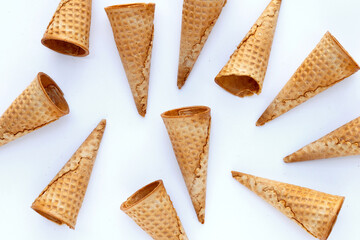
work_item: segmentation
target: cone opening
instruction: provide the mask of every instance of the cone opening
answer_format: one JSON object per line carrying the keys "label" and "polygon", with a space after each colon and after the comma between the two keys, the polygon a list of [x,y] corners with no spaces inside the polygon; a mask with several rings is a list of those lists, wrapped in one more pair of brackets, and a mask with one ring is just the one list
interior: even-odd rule
{"label": "cone opening", "polygon": [[344,197],[340,197],[340,201],[339,199],[337,206],[335,207],[336,211],[332,219],[330,220],[328,230],[324,236],[323,239],[327,239],[329,236],[335,224],[339,213],[341,209],[345,198]]}
{"label": "cone opening", "polygon": [[118,10],[122,9],[126,11],[126,10],[136,8],[145,8],[150,7],[154,8],[155,6],[155,4],[153,3],[133,3],[131,4],[125,4],[109,6],[105,8],[105,11],[114,10]]}
{"label": "cone opening", "polygon": [[145,186],[136,192],[132,195],[121,205],[121,209],[124,211],[136,205],[145,199],[149,196],[161,185],[162,185],[162,180],[158,180],[158,181],[153,182]]}
{"label": "cone opening", "polygon": [[254,94],[254,93],[258,94],[260,87],[256,80],[249,76],[228,75],[230,76],[226,76],[216,77],[215,82],[221,87],[232,94],[241,97],[250,96]]}
{"label": "cone opening", "polygon": [[194,106],[192,107],[185,107],[177,109],[171,110],[165,112],[161,115],[163,118],[190,117],[199,114],[209,113],[210,112],[210,108],[205,106]]}
{"label": "cone opening", "polygon": [[64,40],[51,38],[43,38],[41,42],[45,46],[59,53],[61,53],[67,55],[82,57],[88,55],[89,53],[88,49],[87,49],[72,42],[68,40]]}
{"label": "cone opening", "polygon": [[63,93],[54,80],[52,80],[49,76],[44,73],[39,73],[38,76],[39,83],[48,99],[55,105],[58,110],[64,114],[70,113],[69,112],[69,107],[63,95],[65,95]]}
{"label": "cone opening", "polygon": [[55,216],[50,213],[46,212],[43,211],[38,209],[33,209],[42,216],[53,222],[55,222],[57,224],[62,225],[63,223],[62,221]]}

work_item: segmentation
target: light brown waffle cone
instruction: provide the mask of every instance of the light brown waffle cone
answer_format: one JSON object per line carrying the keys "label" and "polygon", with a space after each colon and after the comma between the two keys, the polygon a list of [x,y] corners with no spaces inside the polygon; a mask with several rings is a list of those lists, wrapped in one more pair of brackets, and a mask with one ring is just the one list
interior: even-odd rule
{"label": "light brown waffle cone", "polygon": [[221,87],[227,91],[239,97],[244,97],[261,93],[263,84],[267,69],[270,54],[280,8],[281,4],[281,0],[272,0],[262,14],[239,45],[228,62],[215,78],[215,82]]}
{"label": "light brown waffle cone", "polygon": [[155,240],[186,240],[188,239],[178,216],[170,198],[167,193],[162,180],[158,180],[145,186],[136,192],[125,201],[121,206],[121,210],[123,211],[131,218],[146,232]]}
{"label": "light brown waffle cone", "polygon": [[136,3],[136,4],[115,5],[105,8],[107,14],[112,27],[115,40],[126,74],[133,96],[139,114],[144,117],[146,113],[147,105],[149,81],[150,69],[150,63],[152,51],[153,41],[154,23],[153,25],[154,18],[155,4]]}
{"label": "light brown waffle cone", "polygon": [[78,149],[71,158],[48,185],[35,200],[32,205],[31,208],[46,218],[60,225],[64,224],[68,225],[71,229],[75,228],[77,217],[83,201],[91,174],[92,170],[106,125],[106,120],[102,120]]}
{"label": "light brown waffle cone", "polygon": [[89,55],[89,37],[91,21],[91,14],[92,0],[61,0],[61,1],[51,20],[41,41],[43,45],[57,52],[68,55],[81,57]]}
{"label": "light brown waffle cone", "polygon": [[206,186],[209,145],[211,122],[210,108],[202,106],[195,106],[171,110],[166,112],[161,115],[166,127],[179,165],[189,193],[199,221],[204,224],[205,214]]}
{"label": "light brown waffle cone", "polygon": [[64,94],[58,86],[49,76],[44,73],[39,73],[27,88],[14,100],[10,106],[0,118],[0,146],[46,125],[69,113],[69,108],[67,103],[63,96]]}
{"label": "light brown waffle cone", "polygon": [[348,53],[332,35],[328,31],[321,40],[296,71],[280,92],[257,121],[256,125],[260,126],[276,118],[332,86],[350,76],[359,70],[359,66]]}
{"label": "light brown waffle cone", "polygon": [[356,155],[360,155],[360,134],[359,136],[360,128],[360,117],[359,117],[335,130],[332,132],[308,145],[304,147],[292,154],[284,158],[284,161],[288,163],[293,162],[330,158],[347,156]]}
{"label": "light brown waffle cone", "polygon": [[327,194],[310,189],[293,185],[270,180],[238,172],[233,171],[232,176],[238,181],[287,216],[298,224],[309,233],[315,237],[322,240],[326,240],[331,232],[343,203],[344,197]]}
{"label": "light brown waffle cone", "polygon": [[179,89],[184,85],[199,55],[223,8],[226,4],[226,0],[184,0],[183,6],[181,38],[180,49],[177,84]]}

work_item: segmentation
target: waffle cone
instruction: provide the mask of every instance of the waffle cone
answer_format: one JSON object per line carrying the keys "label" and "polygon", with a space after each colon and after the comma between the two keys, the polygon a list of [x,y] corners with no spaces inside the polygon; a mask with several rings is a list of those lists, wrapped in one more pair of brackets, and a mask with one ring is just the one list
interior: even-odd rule
{"label": "waffle cone", "polygon": [[92,170],[106,125],[106,120],[102,120],[69,160],[55,177],[34,201],[31,207],[42,216],[60,225],[64,224],[68,225],[71,229],[75,228],[77,217],[83,201],[91,174]]}
{"label": "waffle cone", "polygon": [[308,56],[269,106],[256,123],[257,126],[261,126],[283,114],[332,86],[350,76],[359,70],[359,66],[348,53],[332,35],[328,31],[315,48]]}
{"label": "waffle cone", "polygon": [[63,96],[63,93],[54,81],[47,75],[43,73],[39,73],[27,88],[14,100],[10,106],[0,118],[0,146],[46,125],[69,113],[69,108],[67,103]]}
{"label": "waffle cone", "polygon": [[152,51],[154,26],[153,22],[154,18],[155,4],[136,3],[136,4],[117,5],[104,8],[107,14],[112,27],[115,40],[126,74],[133,96],[139,114],[144,117],[146,113],[147,105],[149,81],[150,69],[150,63]]}
{"label": "waffle cone", "polygon": [[332,132],[308,145],[304,147],[292,154],[284,158],[284,161],[288,163],[293,162],[321,159],[340,157],[347,156],[356,155],[360,155],[360,148],[359,146],[360,138],[359,134],[360,130],[360,117],[359,117],[335,130]]}
{"label": "waffle cone", "polygon": [[181,223],[173,206],[171,199],[167,193],[162,180],[158,180],[145,186],[136,192],[125,201],[121,206],[121,210],[123,211],[131,218],[146,232],[155,240],[186,240],[188,239]]}
{"label": "waffle cone", "polygon": [[166,127],[179,165],[189,193],[199,221],[204,224],[205,214],[206,186],[209,144],[211,121],[210,108],[202,106],[197,106],[193,107],[187,107],[171,110],[166,112],[161,115]]}
{"label": "waffle cone", "polygon": [[68,55],[81,57],[89,55],[89,37],[91,21],[91,10],[92,0],[61,0],[61,1],[51,20],[41,41],[43,45],[57,52]]}
{"label": "waffle cone", "polygon": [[178,71],[178,78],[177,83],[179,90],[184,85],[206,41],[222,10],[226,3],[226,0],[184,0],[183,6],[180,51]]}
{"label": "waffle cone", "polygon": [[318,239],[325,240],[327,239],[336,221],[339,212],[342,206],[344,199],[344,197],[327,194],[310,189],[293,185],[270,180],[238,172],[233,171],[232,174],[235,179],[255,193],[260,197],[269,203],[288,217],[293,220],[309,233]]}
{"label": "waffle cone", "polygon": [[239,97],[244,97],[261,93],[264,80],[267,69],[270,54],[274,35],[281,4],[281,0],[272,0],[262,14],[239,45],[227,63],[215,78],[215,82],[221,87],[227,91]]}

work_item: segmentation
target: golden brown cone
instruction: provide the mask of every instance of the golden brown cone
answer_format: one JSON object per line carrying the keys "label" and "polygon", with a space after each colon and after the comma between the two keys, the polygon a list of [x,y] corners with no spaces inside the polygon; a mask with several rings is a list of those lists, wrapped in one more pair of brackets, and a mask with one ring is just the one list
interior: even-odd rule
{"label": "golden brown cone", "polygon": [[256,125],[260,126],[274,119],[311,98],[339,82],[350,76],[359,70],[359,66],[348,53],[332,35],[328,31],[315,48],[308,56],[269,106],[258,120]]}
{"label": "golden brown cone", "polygon": [[284,161],[288,163],[293,162],[321,159],[338,157],[356,155],[360,155],[360,145],[359,147],[360,139],[360,117],[359,117],[344,125],[323,137],[308,145],[304,147],[292,154],[284,158]]}
{"label": "golden brown cone", "polygon": [[275,181],[254,176],[238,172],[232,171],[232,175],[235,179],[255,193],[260,197],[269,203],[288,217],[293,220],[308,232],[315,237],[322,240],[326,240],[331,232],[343,203],[344,197],[327,194],[310,189],[302,187]]}
{"label": "golden brown cone", "polygon": [[215,78],[215,82],[225,90],[239,97],[245,97],[261,93],[263,84],[267,69],[270,54],[274,35],[281,4],[281,0],[272,0],[262,14],[257,20],[230,58],[228,62]]}
{"label": "golden brown cone", "polygon": [[14,100],[10,106],[0,118],[0,146],[46,125],[69,113],[69,108],[61,90],[58,86],[49,76],[44,73],[39,73],[36,77],[26,89]]}
{"label": "golden brown cone", "polygon": [[181,38],[180,49],[177,84],[179,89],[184,85],[199,55],[223,8],[226,4],[226,0],[184,0],[183,6]]}
{"label": "golden brown cone", "polygon": [[43,45],[57,52],[68,55],[81,57],[89,55],[89,37],[91,21],[91,16],[92,0],[61,0],[61,1],[51,20],[41,41]]}
{"label": "golden brown cone", "polygon": [[189,193],[199,221],[204,224],[205,214],[206,188],[209,143],[211,122],[210,108],[203,106],[195,106],[171,110],[166,112],[161,115],[166,127],[179,165]]}
{"label": "golden brown cone", "polygon": [[31,207],[37,212],[46,218],[60,225],[63,224],[67,224],[71,229],[75,228],[77,217],[83,201],[94,164],[106,125],[106,120],[102,120],[78,149],[71,158],[48,185],[34,201]]}
{"label": "golden brown cone", "polygon": [[167,193],[162,180],[158,180],[145,186],[136,192],[125,201],[121,206],[121,210],[123,211],[131,218],[146,232],[155,240],[186,240],[188,239],[181,223],[173,206],[171,199]]}
{"label": "golden brown cone", "polygon": [[147,105],[149,81],[150,69],[150,63],[152,51],[153,41],[154,23],[153,25],[154,18],[155,4],[136,3],[136,4],[115,5],[105,8],[107,14],[112,27],[115,40],[126,74],[133,96],[139,114],[144,117],[146,113]]}

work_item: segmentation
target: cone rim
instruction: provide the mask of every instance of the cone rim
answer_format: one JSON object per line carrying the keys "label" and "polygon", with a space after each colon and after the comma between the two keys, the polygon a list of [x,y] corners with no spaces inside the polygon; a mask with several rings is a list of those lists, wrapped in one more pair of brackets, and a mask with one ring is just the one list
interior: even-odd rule
{"label": "cone rim", "polygon": [[337,220],[338,215],[342,207],[343,203],[345,199],[345,197],[341,196],[337,196],[341,199],[340,200],[336,206],[335,208],[336,210],[335,214],[333,216],[329,222],[328,226],[327,227],[327,231],[325,235],[323,236],[322,240],[326,240],[329,236],[332,231],[333,228]]}
{"label": "cone rim", "polygon": [[[153,195],[153,193],[157,191],[160,188],[164,186],[162,180],[157,180],[155,181],[150,183],[141,188],[131,195],[126,201],[121,204],[120,209],[125,212],[129,210],[147,199],[148,198]],[[141,197],[138,199],[135,198],[139,196]],[[149,190],[150,188],[150,192]]]}
{"label": "cone rim", "polygon": [[[224,75],[220,74],[214,78],[215,82],[215,83],[225,90],[226,91],[234,95],[239,97],[243,97],[250,96],[255,94],[259,95],[261,91],[261,87],[259,83],[254,77],[250,76],[250,74],[236,74]],[[237,82],[248,82],[248,84],[242,87],[242,88],[234,86]],[[229,83],[230,84],[225,84],[225,83]]]}
{"label": "cone rim", "polygon": [[104,8],[106,12],[113,10],[120,10],[118,9],[125,10],[137,8],[143,8],[150,7],[154,8],[155,7],[155,3],[131,3],[127,4],[124,4],[112,5]]}
{"label": "cone rim", "polygon": [[[39,72],[37,76],[37,80],[41,88],[41,89],[48,100],[62,115],[65,115],[69,113],[69,106],[66,100],[63,96],[64,94],[62,90],[50,76],[42,72]],[[49,96],[46,90],[42,81],[43,80],[42,78],[44,77],[51,83],[47,85],[53,84],[51,85],[53,85],[59,90],[61,94],[61,98],[60,99],[62,103],[63,105],[64,103],[64,109],[63,109],[54,102]]]}
{"label": "cone rim", "polygon": [[[46,47],[56,52],[66,55],[78,57],[84,57],[88,55],[89,55],[89,49],[88,47],[83,45],[78,42],[64,36],[49,34],[45,33],[41,41],[42,44]],[[73,54],[63,51],[59,48],[54,47],[56,46],[51,46],[49,43],[49,41],[53,41],[57,43],[63,42],[69,44],[81,50],[81,52],[77,54]]]}
{"label": "cone rim", "polygon": [[[211,109],[209,107],[205,106],[187,106],[189,107],[185,107],[169,110],[161,114],[161,117],[164,118],[187,118],[196,116],[202,114],[210,114]],[[192,113],[190,114],[184,114],[182,115],[179,113],[183,111],[186,112],[190,111]]]}
{"label": "cone rim", "polygon": [[61,215],[56,212],[49,210],[37,205],[35,200],[35,202],[32,204],[31,208],[39,214],[49,220],[59,225],[65,224],[70,227],[68,228],[75,229],[75,225],[72,224]]}

